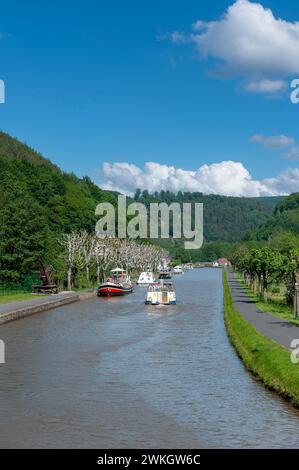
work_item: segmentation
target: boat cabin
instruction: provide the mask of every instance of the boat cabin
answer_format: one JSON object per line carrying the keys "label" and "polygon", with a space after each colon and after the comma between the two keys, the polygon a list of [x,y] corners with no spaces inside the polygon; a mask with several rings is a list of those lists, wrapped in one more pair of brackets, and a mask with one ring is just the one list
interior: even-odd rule
{"label": "boat cabin", "polygon": [[167,305],[176,304],[176,296],[174,288],[172,282],[164,282],[160,283],[154,283],[149,285],[146,299],[145,304],[157,305],[162,304]]}

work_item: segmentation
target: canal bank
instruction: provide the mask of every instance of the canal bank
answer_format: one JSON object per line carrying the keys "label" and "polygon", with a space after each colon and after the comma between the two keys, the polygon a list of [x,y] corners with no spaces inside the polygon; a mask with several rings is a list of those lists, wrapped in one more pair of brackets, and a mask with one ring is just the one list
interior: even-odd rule
{"label": "canal bank", "polygon": [[[229,337],[238,354],[249,371],[253,373],[268,388],[288,400],[297,408],[299,408],[299,383],[298,379],[299,365],[295,365],[291,362],[290,351],[283,345],[274,340],[273,336],[286,344],[290,344],[291,340],[298,338],[298,328],[286,322],[279,321],[278,324],[275,318],[269,319],[265,313],[259,312],[255,312],[250,300],[243,291],[240,285],[234,285],[234,280],[233,273],[223,272],[224,308],[224,315],[226,327]],[[232,284],[239,293],[241,298],[234,292],[233,297],[231,292]],[[265,336],[254,326],[260,326],[269,336]],[[240,311],[236,306],[242,302],[244,306]],[[288,331],[284,330],[285,326],[290,329]],[[273,323],[267,328],[268,322]],[[253,312],[258,316],[253,318]],[[243,317],[249,315],[248,319]]]}
{"label": "canal bank", "polygon": [[38,295],[30,300],[18,301],[0,305],[0,325],[12,321],[24,318],[35,314],[40,313],[79,301],[89,299],[95,296],[95,291],[86,291],[84,292],[63,292],[59,294],[45,295],[47,296]]}

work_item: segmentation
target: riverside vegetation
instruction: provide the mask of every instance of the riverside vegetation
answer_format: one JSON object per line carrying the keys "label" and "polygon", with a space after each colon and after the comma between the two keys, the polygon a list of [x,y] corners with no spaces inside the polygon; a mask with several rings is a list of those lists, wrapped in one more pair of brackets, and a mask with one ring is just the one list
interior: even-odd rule
{"label": "riverside vegetation", "polygon": [[224,314],[227,331],[231,341],[246,367],[270,389],[291,401],[294,406],[299,407],[298,367],[293,364],[290,359],[290,352],[285,348],[260,334],[256,329],[246,322],[234,306],[232,302],[231,296],[226,273],[224,270],[223,275],[224,301]]}
{"label": "riverside vegetation", "polygon": [[265,223],[256,228],[245,240],[235,245],[231,258],[234,266],[238,271],[246,288],[261,310],[297,323],[294,318],[299,307],[298,287],[299,277],[299,193],[294,193],[278,202],[271,218]]}
{"label": "riverside vegetation", "polygon": [[233,264],[238,271],[242,273],[242,280],[262,310],[290,319],[292,316],[298,316],[298,289],[299,267],[299,248],[292,248],[283,252],[265,245],[263,248],[252,248],[250,249],[243,247],[235,253],[233,260]]}
{"label": "riverside vegetation", "polygon": [[[261,311],[286,320],[299,325],[298,316],[299,300],[298,296],[299,266],[299,193],[294,193],[278,204],[271,219],[259,227],[251,234],[250,238],[237,245],[232,260],[234,266],[238,271],[234,274],[243,284],[247,292]],[[247,368],[263,381],[266,386],[288,399],[298,408],[299,406],[298,367],[291,362],[289,351],[275,342],[263,336],[247,323],[233,305],[227,280],[226,273],[223,273],[225,322],[231,340]]]}

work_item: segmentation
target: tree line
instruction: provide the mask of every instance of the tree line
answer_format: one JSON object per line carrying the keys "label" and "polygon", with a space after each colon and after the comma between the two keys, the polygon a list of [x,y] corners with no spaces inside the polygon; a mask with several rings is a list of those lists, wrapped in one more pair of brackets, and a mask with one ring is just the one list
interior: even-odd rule
{"label": "tree line", "polygon": [[63,257],[67,273],[67,286],[70,291],[75,285],[79,286],[84,273],[85,277],[85,284],[88,288],[95,282],[99,285],[105,278],[110,270],[117,266],[125,270],[129,273],[144,271],[148,269],[156,271],[158,267],[164,261],[169,261],[169,253],[157,245],[143,244],[134,240],[111,238],[107,237],[101,238],[86,231],[72,231],[71,233],[65,234],[61,238],[60,243],[63,248]]}
{"label": "tree line", "polygon": [[236,252],[232,260],[234,267],[242,273],[245,282],[252,290],[255,294],[259,294],[266,304],[268,299],[269,288],[274,284],[278,285],[283,284],[285,287],[285,296],[288,304],[293,304],[295,310],[298,299],[296,298],[298,294],[299,260],[299,249],[292,249],[288,252],[284,254],[279,251],[268,246],[258,248],[252,248],[250,249],[243,247]]}

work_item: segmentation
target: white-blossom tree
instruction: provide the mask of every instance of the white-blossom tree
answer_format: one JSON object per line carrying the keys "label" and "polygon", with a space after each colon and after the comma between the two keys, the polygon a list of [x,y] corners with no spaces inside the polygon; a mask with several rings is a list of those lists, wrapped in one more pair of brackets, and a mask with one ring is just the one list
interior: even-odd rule
{"label": "white-blossom tree", "polygon": [[67,286],[68,290],[71,290],[73,285],[73,270],[76,263],[76,260],[79,254],[81,242],[80,234],[76,232],[70,232],[72,233],[65,234],[62,238],[61,243],[65,249],[65,253],[67,262]]}
{"label": "white-blossom tree", "polygon": [[80,231],[64,235],[61,242],[65,249],[65,255],[67,262],[67,283],[69,291],[72,288],[74,269],[75,267],[79,274],[85,269],[87,286],[89,287],[91,283],[91,267],[95,265],[97,282],[99,285],[109,270],[117,266],[124,269],[129,273],[142,270],[143,271],[149,269],[155,271],[159,265],[161,265],[163,259],[169,259],[168,253],[157,245],[145,244],[129,239],[120,239],[109,237],[105,237],[101,238],[94,234],[90,234],[85,231]]}
{"label": "white-blossom tree", "polygon": [[94,260],[95,254],[96,238],[94,235],[90,234],[86,231],[82,231],[79,235],[80,239],[80,249],[81,247],[83,257],[86,274],[86,281],[87,287],[90,287],[90,267],[92,263]]}

